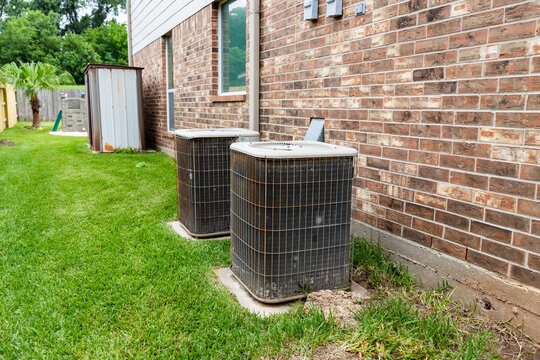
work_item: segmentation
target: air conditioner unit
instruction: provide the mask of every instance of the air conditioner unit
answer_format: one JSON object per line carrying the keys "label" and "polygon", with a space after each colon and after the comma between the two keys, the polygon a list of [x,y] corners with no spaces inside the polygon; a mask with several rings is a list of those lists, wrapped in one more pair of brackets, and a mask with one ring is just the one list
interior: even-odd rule
{"label": "air conditioner unit", "polygon": [[189,234],[195,237],[205,237],[229,234],[230,214],[230,145],[237,141],[257,141],[259,133],[243,129],[225,128],[223,129],[188,129],[175,131],[176,137],[177,167],[178,217],[180,222]]}
{"label": "air conditioner unit", "polygon": [[283,302],[305,296],[305,292],[326,289],[338,289],[348,287],[350,282],[351,252],[350,224],[354,160],[357,150],[318,142],[273,142],[239,143],[231,145],[231,268],[233,273],[252,295],[262,302],[271,303]]}

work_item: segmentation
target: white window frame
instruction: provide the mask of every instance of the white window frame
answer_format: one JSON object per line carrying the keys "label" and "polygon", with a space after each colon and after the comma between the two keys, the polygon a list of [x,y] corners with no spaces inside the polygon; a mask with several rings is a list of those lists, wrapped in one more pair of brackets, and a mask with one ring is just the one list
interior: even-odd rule
{"label": "white window frame", "polygon": [[[174,77],[173,80],[173,87],[169,90],[169,44],[168,40],[170,37],[172,45],[172,34],[168,34],[164,36],[165,40],[165,54],[166,90],[166,96],[167,118],[167,128],[168,132],[175,132],[174,115],[174,108],[173,109],[172,117],[171,119],[170,103],[169,96],[172,92],[173,96],[173,107],[174,107],[174,91],[175,91],[174,84]],[[174,75],[174,56],[173,58],[172,71]],[[171,120],[173,121],[171,125]]]}
{"label": "white window frame", "polygon": [[[247,94],[247,90],[232,92],[222,92],[222,77],[223,79],[222,65],[222,7],[223,4],[230,0],[224,0],[219,3],[218,10],[218,95],[243,95]],[[246,90],[247,88],[247,68],[246,70]],[[247,31],[247,21],[246,23],[246,33]],[[247,60],[246,62],[246,68],[247,66]]]}

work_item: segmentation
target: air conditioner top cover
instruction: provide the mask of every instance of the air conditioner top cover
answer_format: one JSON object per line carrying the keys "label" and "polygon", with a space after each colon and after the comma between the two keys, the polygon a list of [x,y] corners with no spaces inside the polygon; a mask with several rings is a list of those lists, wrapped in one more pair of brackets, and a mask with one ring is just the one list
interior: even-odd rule
{"label": "air conditioner top cover", "polygon": [[254,131],[238,128],[211,128],[209,129],[186,129],[176,130],[174,134],[178,137],[186,139],[205,138],[225,138],[254,137],[258,139],[259,133]]}
{"label": "air conditioner top cover", "polygon": [[334,145],[326,143],[310,141],[291,141],[289,142],[263,142],[241,143],[235,143],[231,145],[231,149],[254,157],[275,159],[298,158],[310,158],[341,157],[354,156],[358,153],[356,149]]}

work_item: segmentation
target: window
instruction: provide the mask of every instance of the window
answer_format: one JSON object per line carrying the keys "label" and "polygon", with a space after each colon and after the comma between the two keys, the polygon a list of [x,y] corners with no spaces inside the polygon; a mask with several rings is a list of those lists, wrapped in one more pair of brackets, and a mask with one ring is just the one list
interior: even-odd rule
{"label": "window", "polygon": [[246,0],[229,0],[220,4],[219,9],[219,94],[244,93],[246,90]]}
{"label": "window", "polygon": [[174,65],[173,56],[172,35],[165,36],[166,58],[166,73],[167,95],[167,122],[169,131],[175,131],[174,116],[174,70],[173,63]]}

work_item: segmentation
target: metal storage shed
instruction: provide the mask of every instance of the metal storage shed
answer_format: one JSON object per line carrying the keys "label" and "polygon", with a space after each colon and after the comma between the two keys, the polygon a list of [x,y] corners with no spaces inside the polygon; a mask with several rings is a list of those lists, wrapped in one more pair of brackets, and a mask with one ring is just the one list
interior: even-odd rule
{"label": "metal storage shed", "polygon": [[142,100],[142,72],[143,68],[126,66],[98,64],[88,64],[84,70],[86,89],[88,96],[88,130],[89,144],[95,152],[112,152],[116,150],[129,148],[137,150],[144,149],[143,115]]}

